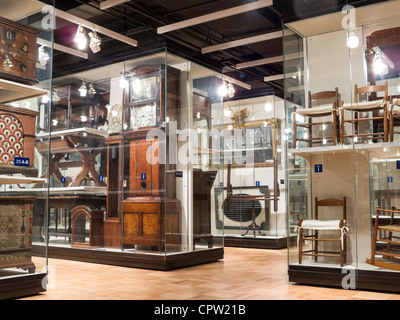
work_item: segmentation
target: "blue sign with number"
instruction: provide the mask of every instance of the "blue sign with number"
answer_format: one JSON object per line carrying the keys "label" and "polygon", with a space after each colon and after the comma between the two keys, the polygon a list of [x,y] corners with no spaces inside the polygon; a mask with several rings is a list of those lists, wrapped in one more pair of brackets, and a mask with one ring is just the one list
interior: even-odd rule
{"label": "blue sign with number", "polygon": [[65,183],[66,180],[65,177],[61,177],[61,183]]}
{"label": "blue sign with number", "polygon": [[400,160],[396,160],[396,169],[400,169]]}
{"label": "blue sign with number", "polygon": [[175,177],[183,177],[183,171],[175,171]]}
{"label": "blue sign with number", "polygon": [[389,177],[387,178],[388,182],[393,182],[393,177]]}
{"label": "blue sign with number", "polygon": [[103,182],[104,181],[104,177],[101,175],[99,175],[99,182]]}
{"label": "blue sign with number", "polygon": [[146,180],[147,178],[147,177],[146,173],[142,173],[141,176],[141,180]]}
{"label": "blue sign with number", "polygon": [[315,172],[318,173],[323,172],[323,168],[322,164],[316,164],[315,167]]}
{"label": "blue sign with number", "polygon": [[14,166],[24,166],[29,167],[30,165],[30,159],[28,158],[19,157],[15,157],[14,160]]}
{"label": "blue sign with number", "polygon": [[260,186],[260,181],[256,181],[256,186]]}

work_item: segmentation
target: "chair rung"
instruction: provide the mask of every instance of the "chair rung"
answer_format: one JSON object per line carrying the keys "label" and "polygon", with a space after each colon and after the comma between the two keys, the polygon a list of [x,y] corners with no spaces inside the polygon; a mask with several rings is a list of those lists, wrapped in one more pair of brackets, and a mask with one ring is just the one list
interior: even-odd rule
{"label": "chair rung", "polygon": [[399,241],[395,241],[383,238],[379,239],[376,240],[378,241],[384,242],[392,244],[396,244],[400,245],[400,242]]}
{"label": "chair rung", "polygon": [[320,253],[316,254],[308,253],[303,253],[304,256],[315,256],[332,257],[336,257],[340,256],[340,253],[333,253],[333,252],[328,254],[326,253],[322,253],[322,251],[320,255]]}
{"label": "chair rung", "polygon": [[303,240],[308,241],[329,241],[339,242],[342,240],[340,239],[323,239],[307,238],[303,238]]}
{"label": "chair rung", "polygon": [[380,255],[391,256],[396,257],[400,257],[400,254],[395,254],[387,252],[381,251],[376,251],[376,254]]}

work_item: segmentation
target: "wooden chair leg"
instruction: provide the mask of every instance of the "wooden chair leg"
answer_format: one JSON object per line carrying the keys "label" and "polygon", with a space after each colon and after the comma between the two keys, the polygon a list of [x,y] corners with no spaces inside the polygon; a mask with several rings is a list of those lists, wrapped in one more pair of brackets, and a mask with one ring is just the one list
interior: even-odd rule
{"label": "wooden chair leg", "polygon": [[387,116],[388,114],[387,105],[385,105],[384,110],[384,116],[383,120],[384,128],[384,142],[388,142],[388,121]]}
{"label": "wooden chair leg", "polygon": [[[302,250],[303,234],[303,230],[301,227],[299,230],[299,236],[298,234],[299,239],[298,244],[298,256],[299,264],[302,264],[302,252],[303,248]],[[300,226],[302,221],[300,219]]]}
{"label": "wooden chair leg", "polygon": [[376,244],[378,229],[378,215],[377,213],[375,220],[373,235],[372,241],[371,256],[371,263],[373,264],[375,262]]}
{"label": "wooden chair leg", "polygon": [[344,239],[343,240],[343,244],[342,246],[342,241],[340,241],[340,252],[339,250],[340,254],[340,266],[343,267],[344,265]]}
{"label": "wooden chair leg", "polygon": [[343,139],[344,131],[344,109],[342,109],[344,108],[340,109],[340,121],[339,119],[340,123],[340,144],[343,144],[344,137]]}
{"label": "wooden chair leg", "polygon": [[333,145],[337,145],[337,117],[336,110],[334,110],[333,113],[333,121],[332,119],[333,123]]}
{"label": "wooden chair leg", "polygon": [[296,149],[297,147],[297,126],[296,113],[297,107],[294,107],[293,115],[294,115],[292,120],[293,122],[293,149]]}
{"label": "wooden chair leg", "polygon": [[389,114],[389,130],[390,142],[393,142],[394,138],[394,131],[393,133],[394,127],[394,122],[393,115],[390,111]]}
{"label": "wooden chair leg", "polygon": [[314,249],[314,253],[316,254],[314,258],[315,263],[316,262],[318,261],[319,243],[318,238],[319,240],[318,236],[319,238],[318,230],[316,230],[314,236],[315,234]]}

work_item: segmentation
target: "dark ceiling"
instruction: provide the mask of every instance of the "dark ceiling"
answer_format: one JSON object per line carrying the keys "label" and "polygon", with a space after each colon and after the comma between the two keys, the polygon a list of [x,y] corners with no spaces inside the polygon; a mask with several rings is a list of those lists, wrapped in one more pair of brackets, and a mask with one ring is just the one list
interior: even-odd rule
{"label": "dark ceiling", "polygon": [[[282,55],[282,38],[260,42],[204,54],[200,51],[204,47],[282,30],[282,18],[305,14],[315,11],[338,7],[349,2],[336,0],[274,0],[272,6],[193,26],[159,35],[156,31],[159,27],[252,2],[255,0],[135,0],[101,11],[99,4],[103,1],[55,0],[55,8],[68,12],[80,12],[85,15],[85,19],[137,40],[139,45],[135,48],[110,38],[102,37],[102,51],[94,55],[88,48],[89,59],[85,60],[59,51],[54,54],[53,77],[71,74],[143,54],[148,51],[166,46],[172,52],[246,83],[252,86],[251,95],[275,94],[283,97],[283,79],[265,83],[264,77],[283,73],[283,61],[237,70],[235,64]],[[54,38],[56,43],[71,47],[76,47],[72,40],[77,28],[75,24],[63,22],[58,23]],[[246,95],[248,90],[238,90],[239,94]],[[51,0],[42,2],[52,4]]]}

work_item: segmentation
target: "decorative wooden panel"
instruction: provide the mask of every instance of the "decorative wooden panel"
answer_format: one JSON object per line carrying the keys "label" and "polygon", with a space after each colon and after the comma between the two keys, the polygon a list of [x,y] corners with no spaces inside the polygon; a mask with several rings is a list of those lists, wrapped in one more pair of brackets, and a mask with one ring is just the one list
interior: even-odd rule
{"label": "decorative wooden panel", "polygon": [[0,77],[3,78],[26,84],[36,84],[36,68],[37,40],[38,30],[21,25],[9,20],[0,17]]}

